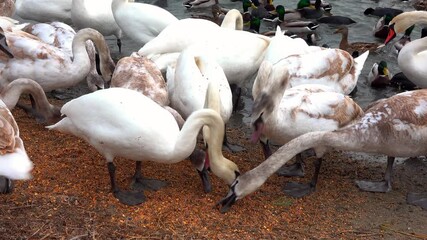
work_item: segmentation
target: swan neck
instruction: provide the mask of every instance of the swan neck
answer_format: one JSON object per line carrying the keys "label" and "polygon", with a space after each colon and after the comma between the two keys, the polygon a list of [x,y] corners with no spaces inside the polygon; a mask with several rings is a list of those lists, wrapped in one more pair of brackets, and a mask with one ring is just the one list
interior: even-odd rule
{"label": "swan neck", "polygon": [[11,82],[3,89],[1,93],[1,97],[4,102],[9,109],[13,109],[16,105],[22,93],[27,93],[32,95],[37,105],[37,108],[44,109],[50,109],[51,105],[48,101],[44,92],[40,85],[36,82],[30,79],[22,78],[15,80]]}
{"label": "swan neck", "polygon": [[[210,109],[202,109],[192,113],[187,119],[184,124],[179,134],[178,134],[176,143],[174,151],[174,156],[178,162],[179,161],[189,156],[196,146],[197,136],[204,125],[206,125],[210,128],[212,132],[216,132],[220,131],[222,125],[222,132],[224,132],[224,123],[222,119],[219,114],[215,111]],[[211,140],[214,148],[217,140],[215,140],[212,136]]]}
{"label": "swan neck", "polygon": [[[103,35],[97,31],[93,29],[89,28],[85,28],[78,31],[73,40],[72,45],[73,57],[73,61],[72,65],[76,72],[80,72],[81,75],[85,75],[80,78],[79,77],[79,81],[84,79],[90,71],[91,67],[90,57],[86,48],[86,41],[91,40],[94,44],[98,52],[100,60],[100,68],[105,81],[109,81],[104,74],[106,67],[105,65],[110,61],[110,51],[108,47],[105,42]],[[84,68],[84,70],[81,69]]]}

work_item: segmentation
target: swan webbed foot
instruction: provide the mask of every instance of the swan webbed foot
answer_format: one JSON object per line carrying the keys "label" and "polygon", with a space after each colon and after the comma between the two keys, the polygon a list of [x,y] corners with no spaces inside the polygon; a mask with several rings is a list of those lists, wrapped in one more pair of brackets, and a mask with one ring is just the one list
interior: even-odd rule
{"label": "swan webbed foot", "polygon": [[407,203],[412,205],[419,206],[425,210],[427,210],[427,193],[408,193],[407,198]]}
{"label": "swan webbed foot", "polygon": [[302,197],[310,194],[314,192],[316,186],[309,183],[310,184],[305,183],[289,182],[284,186],[283,190],[286,195],[297,198],[301,198]]}
{"label": "swan webbed foot", "polygon": [[203,188],[205,193],[210,193],[212,190],[212,186],[209,179],[208,169],[204,168],[203,169],[202,171],[198,170],[197,170],[202,181]]}
{"label": "swan webbed foot", "polygon": [[26,113],[26,114],[30,115],[30,116],[35,118],[38,123],[43,124],[48,122],[48,120],[43,116],[33,107],[28,106],[24,104],[19,103],[15,106],[17,107],[24,110]]}
{"label": "swan webbed foot", "polygon": [[277,175],[281,176],[290,177],[302,177],[305,175],[304,170],[304,164],[300,162],[295,162],[295,163],[290,165],[286,165],[282,166],[279,170],[276,171]]}
{"label": "swan webbed foot", "polygon": [[[311,183],[300,183],[292,182],[288,183],[285,185],[283,190],[287,195],[298,198],[308,195],[314,192],[316,189],[317,184],[321,166],[322,162],[322,158],[319,158],[314,161],[314,165],[315,167],[313,176],[310,182]],[[297,158],[297,163],[303,163],[300,157]]]}
{"label": "swan webbed foot", "polygon": [[121,203],[126,205],[133,206],[138,205],[146,201],[145,196],[143,192],[133,191],[126,191],[118,190],[113,192],[114,197],[118,199]]}
{"label": "swan webbed foot", "polygon": [[245,148],[241,146],[236,144],[232,144],[228,142],[224,142],[223,145],[223,149],[231,153],[235,153],[244,151],[246,150]]}
{"label": "swan webbed foot", "polygon": [[144,178],[140,177],[142,178],[133,178],[133,180],[130,187],[134,190],[143,191],[147,190],[156,191],[168,185],[167,182],[159,180],[154,179],[150,179]]}
{"label": "swan webbed foot", "polygon": [[296,160],[294,164],[289,165],[285,165],[281,167],[277,172],[276,170],[277,175],[281,176],[290,177],[302,177],[305,175],[304,166],[304,161],[303,161],[301,153],[300,153],[296,155]]}
{"label": "swan webbed foot", "polygon": [[8,194],[12,192],[14,187],[13,181],[12,180],[2,176],[0,176],[0,194]]}
{"label": "swan webbed foot", "polygon": [[364,191],[373,192],[381,192],[383,193],[391,191],[392,189],[390,182],[384,181],[375,182],[371,181],[360,180],[356,180],[356,183],[359,188]]}

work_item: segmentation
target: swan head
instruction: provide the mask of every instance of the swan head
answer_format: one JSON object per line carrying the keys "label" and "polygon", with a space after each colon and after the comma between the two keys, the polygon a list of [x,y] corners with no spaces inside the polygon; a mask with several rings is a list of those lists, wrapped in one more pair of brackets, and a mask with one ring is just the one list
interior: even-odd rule
{"label": "swan head", "polygon": [[226,196],[217,203],[216,206],[220,206],[220,212],[223,213],[227,212],[236,201],[241,199],[255,191],[264,183],[262,177],[258,177],[250,171],[244,174],[237,177],[231,185],[229,190]]}
{"label": "swan head", "polygon": [[106,61],[102,61],[101,60],[100,65],[101,74],[104,80],[104,83],[106,83],[110,82],[115,68],[115,64],[111,57],[109,55],[109,57],[104,60]]}
{"label": "swan head", "polygon": [[[10,48],[8,47],[5,36],[1,33],[0,34],[0,51],[7,55],[9,58],[13,58],[14,57]],[[4,31],[1,28],[0,27],[0,32]]]}
{"label": "swan head", "polygon": [[400,14],[396,16],[390,21],[389,26],[389,30],[388,35],[384,43],[385,44],[389,43],[391,40],[395,38],[397,34],[402,33],[408,31],[410,35],[411,31],[410,29],[418,20],[425,12],[426,11],[412,11],[410,12],[405,12]]}
{"label": "swan head", "polygon": [[97,74],[92,74],[90,73],[86,78],[88,87],[91,92],[95,92],[93,91],[104,89],[106,84],[101,76]]}
{"label": "swan head", "polygon": [[274,110],[279,104],[288,85],[290,76],[286,66],[279,66],[276,68],[270,63],[268,61],[264,61],[261,65],[256,79],[254,83],[253,92],[254,101],[252,111],[252,124],[254,128],[254,132],[252,136],[252,141],[257,142],[263,133],[264,127],[264,122],[270,117]]}

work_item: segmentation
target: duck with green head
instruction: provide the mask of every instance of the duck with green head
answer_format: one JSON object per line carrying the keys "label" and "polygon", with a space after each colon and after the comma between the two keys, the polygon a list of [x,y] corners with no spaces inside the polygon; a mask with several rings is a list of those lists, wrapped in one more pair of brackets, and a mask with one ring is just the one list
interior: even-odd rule
{"label": "duck with green head", "polygon": [[368,82],[371,87],[376,88],[384,88],[390,85],[390,77],[389,72],[386,61],[381,61],[378,63],[374,63],[368,75]]}

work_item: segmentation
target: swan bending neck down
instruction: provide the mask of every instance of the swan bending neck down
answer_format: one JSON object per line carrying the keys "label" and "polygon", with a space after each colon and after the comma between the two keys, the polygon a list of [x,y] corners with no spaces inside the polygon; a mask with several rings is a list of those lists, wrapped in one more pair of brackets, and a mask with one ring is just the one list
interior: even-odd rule
{"label": "swan bending neck down", "polygon": [[223,20],[221,24],[221,27],[226,28],[238,30],[243,30],[243,19],[242,15],[239,10],[234,9],[232,9],[228,11]]}
{"label": "swan bending neck down", "polygon": [[24,78],[20,78],[11,82],[1,90],[0,97],[8,108],[8,109],[12,110],[17,104],[20,97],[24,92],[30,94],[32,103],[33,109],[23,108],[28,112],[35,116],[38,122],[42,122],[53,123],[60,120],[60,108],[49,103],[44,91],[38,83],[31,79]]}
{"label": "swan bending neck down", "polygon": [[[386,192],[391,190],[392,165],[395,157],[414,157],[427,154],[427,112],[424,107],[427,96],[427,90],[416,90],[395,95],[387,99],[380,100],[365,112],[364,116],[352,124],[334,131],[321,131],[308,133],[295,138],[280,148],[266,160],[255,168],[237,177],[226,197],[217,204],[222,204],[221,212],[226,212],[235,202],[258,189],[273,174],[282,166],[297,154],[310,148],[315,149],[317,157],[321,157],[330,147],[337,150],[384,154],[389,156],[384,182],[376,182],[359,181],[358,185],[362,190],[378,192]],[[420,194],[410,193],[408,197],[408,202],[427,209],[427,198]]]}
{"label": "swan bending neck down", "polygon": [[210,161],[227,162],[230,168],[220,170],[225,172],[218,173],[216,169],[212,168],[213,173],[222,177],[229,185],[237,175],[238,170],[236,165],[222,156],[221,148],[224,129],[224,124],[220,116],[214,109],[202,109],[193,113],[189,117],[180,131],[174,118],[169,112],[147,97],[137,91],[121,88],[111,88],[84,95],[65,104],[61,110],[65,117],[59,122],[46,128],[73,134],[84,139],[101,153],[107,159],[113,195],[123,203],[129,205],[135,205],[144,202],[144,192],[122,192],[116,184],[115,175],[115,167],[113,161],[115,157],[122,157],[138,161],[134,178],[137,183],[141,178],[141,161],[151,161],[170,164],[179,162],[190,156],[196,146],[197,136],[201,128],[206,125],[212,130],[213,135],[208,139]]}
{"label": "swan bending neck down", "polygon": [[33,79],[40,84],[44,91],[50,91],[55,89],[71,87],[84,80],[89,73],[91,64],[86,48],[86,40],[92,40],[97,48],[100,58],[100,70],[105,82],[109,82],[115,65],[111,58],[109,49],[104,38],[97,30],[86,28],[77,32],[72,43],[72,48],[73,58],[71,59],[58,48],[43,42],[25,32],[16,30],[10,31],[5,31],[6,41],[14,56],[2,65],[0,64],[2,72],[2,76],[0,76],[1,84],[4,85],[16,79],[21,77]]}
{"label": "swan bending neck down", "polygon": [[[399,67],[406,77],[420,88],[427,88],[427,70],[425,66],[427,66],[427,38],[421,38],[406,44],[399,53],[398,58],[398,63]],[[414,24],[427,24],[427,11],[412,11],[410,12],[405,12],[394,17],[390,22],[388,35],[385,41],[386,44],[396,37],[396,34],[403,33]]]}

